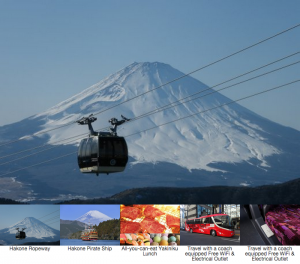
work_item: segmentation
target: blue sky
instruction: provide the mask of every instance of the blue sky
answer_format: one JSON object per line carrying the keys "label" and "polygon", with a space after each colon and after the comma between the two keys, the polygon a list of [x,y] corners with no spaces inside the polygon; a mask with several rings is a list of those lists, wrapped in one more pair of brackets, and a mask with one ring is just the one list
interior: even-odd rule
{"label": "blue sky", "polygon": [[96,210],[114,219],[119,219],[120,217],[120,205],[61,205],[61,209],[60,214],[61,214],[60,218],[64,220],[75,220],[91,210]]}
{"label": "blue sky", "polygon": [[48,225],[56,230],[60,230],[60,205],[0,205],[0,229],[4,229],[13,225],[27,217],[33,217]]}
{"label": "blue sky", "polygon": [[[162,1],[158,0],[147,1],[127,0],[104,1],[52,0],[16,0],[12,1],[0,0],[0,125],[12,123],[42,111],[70,97],[133,62],[156,61],[167,63],[185,73],[189,72],[256,42],[299,23],[300,1],[263,0],[243,1],[237,0],[217,1],[191,0],[187,1],[169,0]],[[252,69],[300,50],[300,27],[292,31],[257,47],[193,75],[194,77],[211,86]],[[300,130],[299,84],[284,88],[240,103],[255,112],[274,121]],[[300,69],[298,65],[274,74],[226,91],[224,95],[234,99],[295,80],[299,75]],[[299,55],[270,68],[273,69],[300,59]]]}

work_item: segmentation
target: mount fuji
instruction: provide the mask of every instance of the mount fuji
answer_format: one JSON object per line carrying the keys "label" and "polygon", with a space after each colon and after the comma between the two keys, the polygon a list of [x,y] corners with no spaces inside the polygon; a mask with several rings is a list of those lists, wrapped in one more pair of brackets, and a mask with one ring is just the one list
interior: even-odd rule
{"label": "mount fuji", "polygon": [[[29,242],[54,242],[60,240],[60,231],[55,229],[54,229],[33,217],[27,217],[15,224],[7,228],[0,230],[0,238],[3,244],[11,245],[14,244],[21,244]],[[23,240],[17,240],[15,237],[16,232],[16,228],[20,228],[22,231],[22,228],[26,228],[25,233],[26,231],[26,238]]]}
{"label": "mount fuji", "polygon": [[101,222],[109,220],[113,219],[112,218],[96,210],[91,210],[77,219],[76,220],[81,222],[84,223],[88,224],[97,225]]}
{"label": "mount fuji", "polygon": [[[112,195],[128,189],[143,187],[187,187],[221,185],[226,186],[255,186],[285,182],[299,177],[300,165],[300,132],[273,122],[235,103],[164,125],[163,124],[230,102],[230,99],[217,92],[211,95],[158,112],[132,122],[127,122],[118,129],[118,136],[124,136],[127,141],[130,159],[125,172],[98,176],[81,174],[78,169],[76,154],[46,163],[41,163],[76,151],[79,141],[59,142],[61,141],[88,132],[87,126],[74,125],[64,126],[83,117],[99,112],[98,119],[93,125],[95,130],[107,127],[109,119],[113,117],[119,118],[121,114],[128,118],[135,118],[198,92],[209,93],[205,84],[189,76],[150,92],[155,88],[185,74],[166,64],[156,62],[154,63],[134,63],[113,74],[78,94],[41,113],[16,123],[0,127],[0,143],[19,138],[36,133],[35,136],[26,137],[21,141],[0,148],[0,157],[5,155],[44,144],[56,147],[26,159],[22,159],[0,167],[0,175],[38,163],[42,164],[0,178],[0,196],[23,201],[36,200],[66,200],[74,198],[82,199]],[[133,100],[129,99],[144,93],[147,93]],[[37,134],[42,131],[49,131],[43,134]],[[59,126],[63,127],[59,129],[51,130]]]}

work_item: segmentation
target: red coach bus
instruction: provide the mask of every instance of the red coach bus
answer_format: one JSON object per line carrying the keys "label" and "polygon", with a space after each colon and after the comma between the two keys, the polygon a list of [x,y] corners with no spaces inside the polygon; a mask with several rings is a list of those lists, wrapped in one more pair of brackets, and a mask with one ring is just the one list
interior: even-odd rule
{"label": "red coach bus", "polygon": [[231,237],[235,235],[234,226],[232,223],[231,218],[229,215],[225,214],[214,214],[212,215],[207,215],[199,218],[191,219],[186,220],[185,225],[185,230],[191,232],[206,234],[209,234],[213,236],[218,236]]}

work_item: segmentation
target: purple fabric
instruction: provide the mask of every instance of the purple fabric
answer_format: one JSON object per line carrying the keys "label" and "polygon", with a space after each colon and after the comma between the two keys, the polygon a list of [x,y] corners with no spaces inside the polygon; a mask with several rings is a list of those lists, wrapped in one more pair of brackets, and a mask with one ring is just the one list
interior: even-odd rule
{"label": "purple fabric", "polygon": [[265,219],[266,223],[276,236],[280,242],[284,245],[300,245],[300,205],[279,205],[271,208],[267,214]]}

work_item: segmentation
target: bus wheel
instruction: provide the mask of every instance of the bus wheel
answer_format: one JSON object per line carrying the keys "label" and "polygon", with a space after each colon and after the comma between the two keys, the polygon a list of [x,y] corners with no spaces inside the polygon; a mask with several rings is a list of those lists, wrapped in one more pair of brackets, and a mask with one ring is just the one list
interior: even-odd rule
{"label": "bus wheel", "polygon": [[212,236],[216,236],[216,231],[214,230],[212,230],[211,233]]}
{"label": "bus wheel", "polygon": [[193,233],[192,227],[190,230],[190,233]]}

